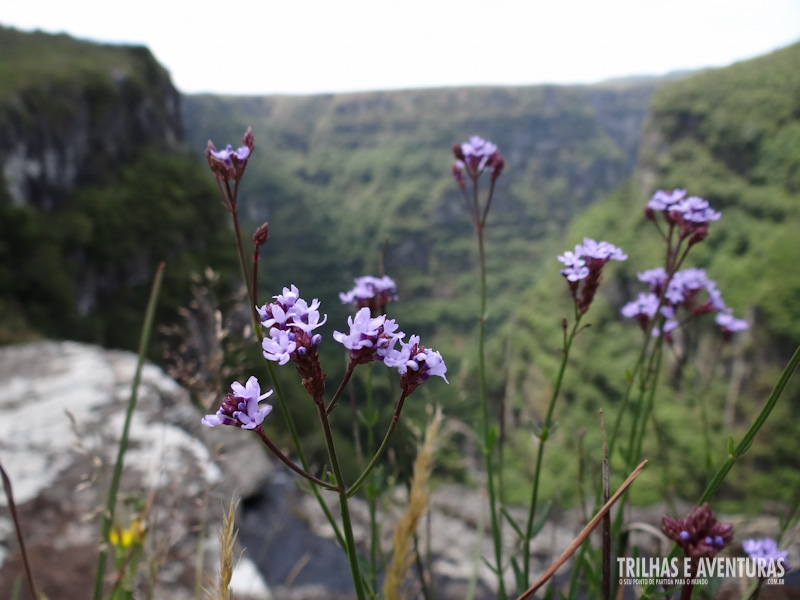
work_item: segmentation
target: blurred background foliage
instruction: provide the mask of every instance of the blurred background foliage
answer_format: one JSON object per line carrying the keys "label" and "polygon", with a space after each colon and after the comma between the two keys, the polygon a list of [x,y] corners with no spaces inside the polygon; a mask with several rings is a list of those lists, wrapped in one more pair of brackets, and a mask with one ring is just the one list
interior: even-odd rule
{"label": "blurred background foliage", "polygon": [[[403,411],[414,423],[422,422],[428,402],[442,404],[454,437],[437,476],[471,482],[481,480],[472,432],[477,426],[476,328],[478,305],[476,244],[469,217],[450,173],[451,145],[476,134],[496,142],[505,159],[487,226],[489,394],[492,406],[507,408],[507,498],[517,502],[528,498],[534,445],[531,427],[542,421],[560,359],[563,317],[572,317],[571,301],[555,256],[589,236],[622,246],[630,259],[606,266],[604,282],[574,347],[557,413],[558,427],[547,454],[542,492],[571,506],[577,499],[578,446],[585,427],[585,471],[594,479],[601,449],[598,409],[612,423],[643,337],[637,325],[620,317],[620,307],[643,290],[635,273],[658,265],[664,252],[654,228],[642,216],[642,207],[656,189],[686,188],[724,214],[685,264],[705,268],[737,316],[746,318],[752,328],[724,346],[711,317],[676,336],[665,365],[645,454],[654,462],[633,492],[635,501],[649,503],[673,494],[689,500],[699,495],[712,469],[724,460],[728,436],[738,441],[763,403],[800,336],[799,216],[800,162],[800,44],[758,59],[680,78],[621,80],[593,86],[447,89],[293,97],[183,96],[184,150],[143,143],[124,163],[101,166],[55,210],[17,203],[0,187],[0,341],[12,342],[38,335],[86,340],[132,349],[154,265],[163,258],[168,264],[160,320],[170,325],[190,299],[190,275],[210,266],[222,274],[216,300],[226,316],[241,310],[231,230],[202,156],[207,140],[234,146],[249,125],[258,143],[242,185],[240,212],[248,232],[268,220],[271,239],[262,251],[261,303],[293,282],[307,299],[319,298],[329,318],[324,330],[323,361],[333,388],[344,372],[345,359],[329,333],[344,329],[350,309],[337,300],[358,275],[379,273],[383,247],[386,273],[397,281],[400,300],[387,308],[407,334],[416,334],[446,358],[451,386],[436,381],[421,387]],[[36,68],[0,59],[0,136],[14,133],[3,116],[30,105],[27,95],[56,81],[79,82],[90,99],[111,82],[116,69],[142,73],[143,50],[84,45],[72,49],[62,36],[34,36]],[[793,501],[800,487],[797,452],[799,388],[793,383],[748,455],[729,477],[722,496],[737,510],[759,510],[770,503]],[[279,369],[312,453],[323,448],[292,368]],[[230,377],[266,376],[251,342],[242,342],[228,361]],[[394,403],[387,376],[375,365],[372,378],[382,407],[379,435]],[[339,419],[345,455],[355,456],[348,414]],[[700,426],[702,404],[709,410],[711,437],[708,448]],[[353,402],[362,402],[366,369],[353,380]],[[8,30],[0,31],[0,48],[7,45]],[[616,480],[624,478],[617,458]],[[272,433],[281,438],[279,419]]]}

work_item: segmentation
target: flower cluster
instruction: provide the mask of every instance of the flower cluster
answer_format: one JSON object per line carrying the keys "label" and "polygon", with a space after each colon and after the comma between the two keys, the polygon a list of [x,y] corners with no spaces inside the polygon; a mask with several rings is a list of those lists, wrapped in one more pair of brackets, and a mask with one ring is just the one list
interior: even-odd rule
{"label": "flower cluster", "polygon": [[414,335],[410,337],[408,344],[396,336],[392,341],[392,346],[399,341],[401,346],[399,351],[390,346],[384,358],[384,362],[387,366],[397,368],[401,376],[401,387],[405,396],[409,395],[423,382],[433,375],[439,376],[449,383],[445,375],[447,369],[440,353],[421,346],[419,336]]}
{"label": "flower cluster", "polygon": [[770,562],[777,563],[782,562],[785,571],[791,568],[787,562],[788,556],[788,552],[778,550],[777,542],[771,538],[764,538],[762,539],[747,539],[742,542],[742,546],[744,551],[750,558],[754,559],[759,566],[768,567]]}
{"label": "flower cluster", "polygon": [[671,192],[658,190],[647,204],[644,211],[647,218],[655,222],[657,213],[661,214],[670,227],[677,226],[680,232],[680,239],[689,238],[689,245],[702,241],[706,236],[709,223],[720,219],[721,214],[710,207],[708,201],[696,196],[687,196],[686,190],[676,189]]}
{"label": "flower cluster", "polygon": [[[351,352],[350,368],[373,361],[381,361],[391,368],[397,368],[401,376],[401,387],[405,396],[409,395],[423,382],[431,376],[436,375],[442,377],[447,383],[446,366],[440,353],[421,346],[419,336],[411,336],[409,342],[402,341],[406,334],[398,331],[398,324],[384,315],[372,318],[368,307],[362,307],[355,317],[348,317],[349,333],[334,331],[333,338]],[[399,349],[394,348],[399,343]]]}
{"label": "flower cluster", "polygon": [[[716,283],[708,278],[704,269],[692,268],[678,271],[670,279],[665,270],[659,267],[636,274],[638,279],[650,286],[650,293],[640,293],[638,299],[627,304],[622,309],[623,317],[636,318],[643,330],[647,331],[654,322],[659,303],[661,303],[660,313],[666,318],[662,331],[669,333],[680,325],[677,316],[679,310],[685,311],[689,318],[711,312],[717,312],[717,323],[728,333],[745,329],[749,325],[744,321],[733,317],[731,309],[726,307]],[[651,333],[655,336],[660,334],[659,328],[652,328]]]}
{"label": "flower cluster", "polygon": [[385,275],[383,277],[365,276],[359,277],[354,280],[356,286],[347,292],[343,292],[338,295],[343,304],[352,304],[359,308],[368,307],[374,311],[382,308],[391,300],[397,300],[396,285],[394,281],[389,277]]}
{"label": "flower cluster", "polygon": [[272,390],[262,395],[259,383],[256,377],[251,376],[244,386],[237,382],[231,384],[232,392],[228,394],[215,414],[205,416],[202,420],[202,424],[211,427],[219,425],[229,425],[249,429],[254,429],[259,426],[272,409],[272,405],[265,405],[259,409],[259,402],[273,394]]}
{"label": "flower cluster", "polygon": [[296,361],[310,351],[315,350],[321,340],[321,334],[314,334],[313,330],[324,324],[327,319],[327,314],[321,321],[319,310],[320,302],[315,298],[310,305],[300,297],[298,288],[292,284],[290,288],[283,288],[283,294],[274,297],[276,302],[257,308],[263,326],[269,329],[269,337],[265,337],[262,342],[263,355],[266,359],[277,362],[282,366],[291,360]]}
{"label": "flower cluster", "polygon": [[394,320],[388,319],[383,315],[373,318],[371,317],[370,308],[365,306],[359,310],[355,317],[348,317],[348,323],[350,330],[348,335],[335,330],[333,336],[335,340],[351,351],[351,366],[384,359],[389,349],[394,345],[396,340],[401,339],[405,334],[397,331],[398,327]]}
{"label": "flower cluster", "polygon": [[733,537],[733,524],[727,523],[718,523],[716,517],[707,503],[693,509],[686,519],[677,520],[665,515],[662,520],[662,532],[678,544],[684,551],[685,556],[694,558],[701,557],[713,557],[731,542]]}
{"label": "flower cluster", "polygon": [[491,182],[495,182],[504,168],[504,161],[495,144],[478,136],[472,136],[468,142],[453,145],[453,151],[456,161],[453,165],[451,171],[458,185],[463,188],[465,184],[463,171],[465,166],[471,178],[476,179],[487,167],[491,169]]}
{"label": "flower cluster", "polygon": [[[622,261],[627,259],[627,255],[619,248],[605,241],[598,242],[589,238],[584,238],[583,243],[575,246],[574,252],[568,251],[556,258],[567,267],[561,270],[561,274],[567,279],[570,291],[577,304],[580,314],[586,313],[600,284],[602,267],[612,259]],[[583,286],[579,291],[580,281],[583,281]]]}
{"label": "flower cluster", "polygon": [[251,128],[248,128],[242,139],[242,146],[234,150],[229,143],[224,149],[217,151],[213,143],[209,139],[205,153],[206,159],[209,166],[217,179],[226,182],[232,180],[236,182],[240,181],[244,173],[249,158],[255,146],[254,137]]}

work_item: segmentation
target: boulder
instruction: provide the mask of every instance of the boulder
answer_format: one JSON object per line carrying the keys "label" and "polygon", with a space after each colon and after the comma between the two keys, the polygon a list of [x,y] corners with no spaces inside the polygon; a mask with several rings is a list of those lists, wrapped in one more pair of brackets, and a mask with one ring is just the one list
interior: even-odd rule
{"label": "boulder", "polygon": [[[120,439],[137,359],[134,354],[70,342],[42,342],[0,348],[0,459],[10,479],[37,588],[51,600],[71,600],[89,597],[94,579],[100,534],[100,520]],[[145,560],[152,561],[153,582],[139,581],[140,586],[155,585],[152,597],[178,600],[196,598],[195,585],[206,584],[205,575],[216,578],[219,566],[219,546],[216,533],[233,494],[246,495],[261,487],[271,474],[271,465],[256,438],[225,428],[210,430],[200,424],[201,414],[192,406],[187,392],[154,365],[144,366],[126,454],[116,515],[122,527],[128,526],[132,511],[125,499],[150,507],[145,520],[147,530]],[[23,569],[4,494],[0,500],[0,590],[10,590]],[[237,565],[234,591],[237,599],[270,600],[268,588],[247,558]],[[247,460],[247,471],[224,467]]]}

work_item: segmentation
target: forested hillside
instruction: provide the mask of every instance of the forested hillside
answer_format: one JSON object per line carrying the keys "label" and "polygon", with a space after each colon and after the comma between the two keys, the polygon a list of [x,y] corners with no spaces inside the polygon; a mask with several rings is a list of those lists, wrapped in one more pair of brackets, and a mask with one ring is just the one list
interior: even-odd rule
{"label": "forested hillside", "polygon": [[[674,486],[685,498],[697,492],[706,473],[703,441],[689,424],[702,422],[701,403],[706,401],[713,432],[711,443],[713,464],[720,464],[726,457],[725,443],[729,436],[738,441],[768,396],[780,373],[800,341],[800,272],[797,267],[800,262],[800,89],[800,44],[772,54],[723,69],[704,72],[663,87],[653,97],[651,112],[643,129],[639,160],[632,180],[606,200],[590,207],[570,224],[568,238],[572,243],[591,230],[628,250],[629,259],[617,269],[618,278],[609,292],[609,311],[605,334],[587,340],[586,358],[598,371],[587,374],[589,380],[620,390],[619,366],[631,364],[634,324],[618,322],[620,305],[644,290],[635,273],[661,265],[664,248],[651,223],[644,218],[642,208],[654,190],[681,188],[708,200],[723,216],[709,227],[708,238],[691,250],[687,266],[701,267],[717,283],[727,305],[751,325],[730,344],[721,344],[718,327],[710,317],[700,331],[679,338],[671,354],[669,375],[655,412],[666,432],[660,446],[652,439],[649,452],[669,456],[674,481],[652,480],[654,488]],[[798,433],[794,416],[800,406],[800,386],[794,381],[750,452],[730,480],[724,495],[756,505],[774,499],[793,500],[800,485],[800,463],[794,450]],[[587,404],[577,398],[604,397],[588,389],[576,396],[576,404]],[[540,284],[534,296],[539,302],[552,293]],[[536,356],[538,349],[532,346],[525,358]]]}
{"label": "forested hillside", "polygon": [[219,267],[230,264],[228,246],[214,243],[226,229],[216,213],[215,189],[200,163],[186,152],[182,144],[181,99],[165,72],[145,47],[98,45],[65,37],[0,28],[0,283],[0,343],[40,336],[85,340],[116,347],[136,347],[144,306],[157,263],[164,259],[167,263],[162,316],[174,320],[177,309],[189,300],[189,274],[217,261]]}
{"label": "forested hillside", "polygon": [[506,173],[499,179],[487,232],[492,295],[491,328],[496,335],[519,296],[538,276],[532,266],[551,259],[568,221],[582,209],[615,190],[632,172],[638,145],[638,133],[655,86],[649,83],[627,87],[554,87],[433,90],[308,97],[241,98],[189,97],[185,100],[187,138],[199,155],[209,137],[219,146],[237,139],[248,125],[254,128],[257,146],[243,184],[242,205],[252,227],[268,219],[271,239],[266,249],[267,284],[273,291],[291,282],[324,301],[333,323],[344,321],[347,309],[338,306],[338,292],[350,287],[353,277],[378,271],[379,251],[386,242],[385,271],[397,281],[401,300],[391,308],[409,330],[439,336],[449,350],[470,346],[476,319],[475,271],[477,260],[471,224],[450,171],[453,144],[477,133],[497,143],[506,161]]}

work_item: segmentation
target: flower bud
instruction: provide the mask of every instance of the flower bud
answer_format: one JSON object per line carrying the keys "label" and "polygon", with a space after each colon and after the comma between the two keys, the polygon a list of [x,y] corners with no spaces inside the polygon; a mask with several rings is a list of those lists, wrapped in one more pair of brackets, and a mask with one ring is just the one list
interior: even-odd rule
{"label": "flower bud", "polygon": [[253,240],[254,246],[257,249],[264,245],[268,241],[269,237],[269,227],[267,222],[266,222],[258,228],[255,232],[253,236]]}

